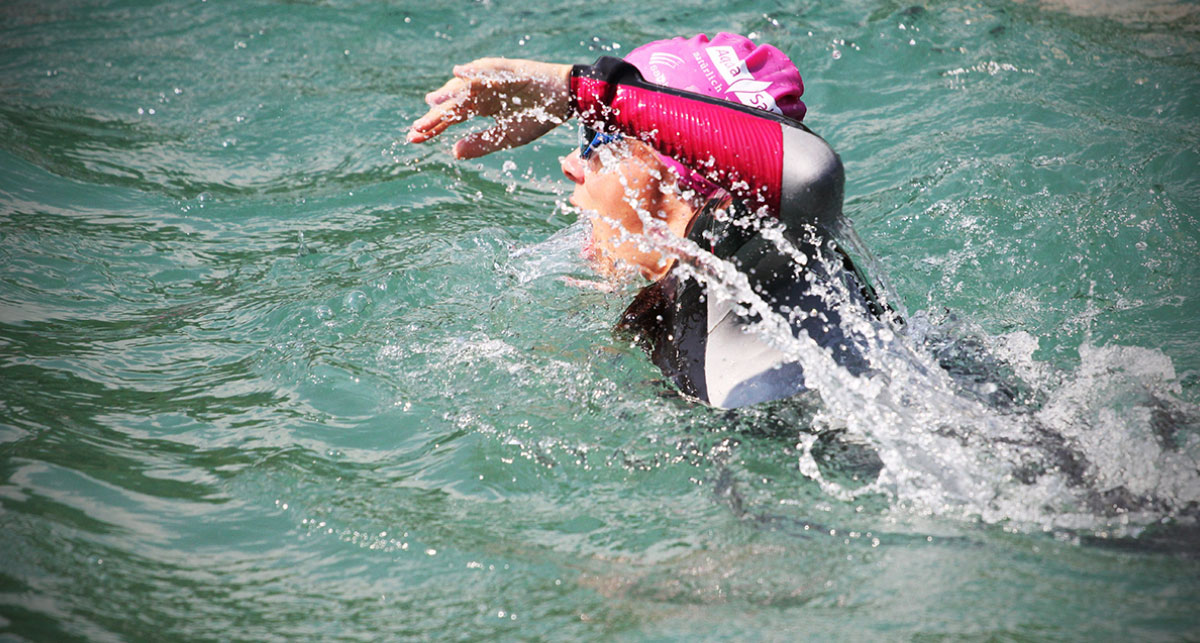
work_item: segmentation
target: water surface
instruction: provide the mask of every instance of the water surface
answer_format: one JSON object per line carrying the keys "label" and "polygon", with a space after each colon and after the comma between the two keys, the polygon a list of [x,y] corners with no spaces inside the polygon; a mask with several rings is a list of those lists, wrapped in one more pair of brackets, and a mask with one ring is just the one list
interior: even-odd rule
{"label": "water surface", "polygon": [[[1197,637],[1200,419],[1200,261],[1200,10],[1191,2],[676,3],[668,7],[588,3],[142,2],[5,2],[0,16],[0,632],[26,640],[491,639],[1188,639]],[[469,162],[452,162],[447,143],[405,146],[403,131],[454,63],[492,54],[586,63],[660,37],[737,30],[787,51],[805,76],[808,123],[840,152],[847,168],[846,209],[909,321],[895,354],[880,352],[892,384],[871,388],[829,369],[804,399],[728,414],[681,400],[641,351],[610,331],[632,290],[603,294],[562,280],[593,278],[576,252],[583,233],[556,162],[574,136],[567,127],[528,147]]]}

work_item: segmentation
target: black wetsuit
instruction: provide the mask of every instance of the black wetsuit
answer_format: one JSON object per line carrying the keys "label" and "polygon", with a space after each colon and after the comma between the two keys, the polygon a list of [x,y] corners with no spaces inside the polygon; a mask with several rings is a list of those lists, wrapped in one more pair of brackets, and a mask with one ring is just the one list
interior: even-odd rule
{"label": "black wetsuit", "polygon": [[[571,82],[573,109],[590,126],[639,138],[725,189],[725,198],[712,198],[692,223],[687,237],[746,275],[753,290],[776,312],[783,314],[796,337],[804,333],[828,350],[838,364],[856,374],[867,368],[862,342],[842,325],[846,315],[880,317],[882,310],[871,287],[838,244],[848,225],[841,216],[844,175],[842,163],[827,143],[799,122],[767,111],[645,82],[635,67],[617,58],[603,57],[592,66],[574,66]],[[739,302],[714,296],[679,263],[664,278],[643,290],[626,312],[619,326],[645,337],[653,360],[686,394],[721,408],[733,408],[789,396],[804,389],[804,376],[799,363],[749,328],[757,319],[740,311]],[[841,283],[840,296],[830,296],[831,286]]]}

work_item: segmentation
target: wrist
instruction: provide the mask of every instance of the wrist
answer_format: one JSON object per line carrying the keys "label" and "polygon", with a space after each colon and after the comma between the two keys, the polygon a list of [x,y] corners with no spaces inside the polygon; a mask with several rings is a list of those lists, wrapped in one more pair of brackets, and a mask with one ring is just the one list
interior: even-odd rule
{"label": "wrist", "polygon": [[574,100],[571,89],[572,64],[551,64],[552,69],[551,76],[554,80],[556,116],[562,118],[564,122],[575,115]]}

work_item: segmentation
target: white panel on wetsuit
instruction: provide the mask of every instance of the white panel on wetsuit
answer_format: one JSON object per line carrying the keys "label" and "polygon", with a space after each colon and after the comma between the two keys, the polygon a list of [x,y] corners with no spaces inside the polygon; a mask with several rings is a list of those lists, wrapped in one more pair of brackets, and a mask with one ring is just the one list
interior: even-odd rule
{"label": "white panel on wetsuit", "polygon": [[705,377],[709,404],[721,408],[736,408],[761,402],[790,396],[803,390],[803,377],[798,363],[787,363],[782,353],[765,342],[754,332],[742,324],[732,310],[732,301],[718,301],[711,295],[706,299],[709,331],[705,351]]}

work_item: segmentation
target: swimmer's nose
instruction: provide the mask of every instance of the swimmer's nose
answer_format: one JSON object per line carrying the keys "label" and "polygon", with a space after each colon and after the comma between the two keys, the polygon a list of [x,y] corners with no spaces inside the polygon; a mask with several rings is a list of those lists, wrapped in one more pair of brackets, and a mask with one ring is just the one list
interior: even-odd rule
{"label": "swimmer's nose", "polygon": [[584,183],[584,167],[578,151],[574,151],[569,155],[564,157],[560,160],[561,166],[566,177],[578,184]]}

